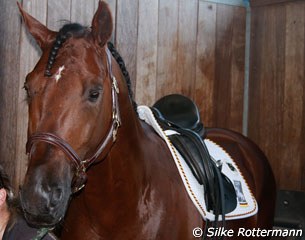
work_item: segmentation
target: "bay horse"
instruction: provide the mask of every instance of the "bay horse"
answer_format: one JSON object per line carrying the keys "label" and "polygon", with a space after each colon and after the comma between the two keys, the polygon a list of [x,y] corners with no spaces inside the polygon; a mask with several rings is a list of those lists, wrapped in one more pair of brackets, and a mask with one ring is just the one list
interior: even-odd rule
{"label": "bay horse", "polygon": [[[52,31],[28,14],[19,6],[25,25],[42,50],[42,55],[32,72],[28,74],[24,85],[28,96],[29,112],[27,151],[29,155],[29,164],[20,194],[21,205],[26,219],[30,224],[41,227],[52,227],[63,220],[62,239],[179,239],[183,240],[194,239],[193,228],[204,227],[205,223],[189,198],[184,187],[169,150],[163,140],[144,122],[140,120],[134,108],[132,97],[119,65],[111,55],[107,47],[107,43],[111,36],[113,28],[112,18],[108,5],[101,0],[93,18],[91,29],[77,24],[67,24],[58,32]],[[247,181],[259,205],[259,212],[254,216],[246,219],[227,221],[227,229],[250,228],[272,228],[275,194],[275,187],[273,175],[266,158],[256,145],[238,133],[221,129],[207,129],[207,137],[222,146],[235,160]],[[78,193],[72,194],[83,187],[87,180],[86,186]]]}

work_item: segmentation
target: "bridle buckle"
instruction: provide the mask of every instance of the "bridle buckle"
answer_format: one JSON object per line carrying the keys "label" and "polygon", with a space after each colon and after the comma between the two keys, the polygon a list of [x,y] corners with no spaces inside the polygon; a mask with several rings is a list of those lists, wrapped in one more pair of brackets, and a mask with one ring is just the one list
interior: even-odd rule
{"label": "bridle buckle", "polygon": [[118,95],[119,93],[119,89],[117,81],[115,77],[116,76],[112,76],[112,83],[113,87],[115,90]]}

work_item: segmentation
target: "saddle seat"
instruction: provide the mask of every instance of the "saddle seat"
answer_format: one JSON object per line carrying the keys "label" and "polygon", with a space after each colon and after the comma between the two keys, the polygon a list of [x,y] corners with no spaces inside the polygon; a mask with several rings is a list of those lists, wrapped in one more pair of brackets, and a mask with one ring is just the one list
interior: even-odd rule
{"label": "saddle seat", "polygon": [[167,120],[174,123],[182,128],[189,129],[197,133],[202,137],[204,137],[204,128],[202,123],[200,119],[200,116],[198,108],[194,102],[190,99],[180,94],[172,94],[163,97],[156,102],[152,107],[159,110],[163,117]]}
{"label": "saddle seat", "polygon": [[208,209],[213,211],[215,216],[222,215],[224,221],[224,214],[228,213],[234,210],[237,204],[236,193],[233,185],[229,179],[223,174],[221,172],[221,166],[217,165],[216,161],[212,159],[203,140],[205,136],[204,126],[201,121],[198,109],[196,105],[191,99],[179,94],[172,94],[163,97],[155,103],[151,109],[157,121],[163,130],[164,131],[170,130],[171,134],[167,135],[170,140],[177,150],[185,160],[199,184],[203,185],[205,190],[205,194],[204,198]]}

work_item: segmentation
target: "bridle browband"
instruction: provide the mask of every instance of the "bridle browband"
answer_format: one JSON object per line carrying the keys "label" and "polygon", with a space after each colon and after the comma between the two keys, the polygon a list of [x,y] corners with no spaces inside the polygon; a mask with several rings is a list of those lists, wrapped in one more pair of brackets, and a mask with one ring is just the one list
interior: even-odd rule
{"label": "bridle browband", "polygon": [[34,143],[40,142],[44,142],[54,146],[62,150],[65,154],[68,159],[71,160],[75,167],[75,174],[72,183],[72,193],[76,193],[84,187],[87,180],[86,170],[94,163],[95,163],[100,156],[104,152],[106,157],[107,152],[103,151],[107,148],[110,149],[112,145],[116,140],[117,131],[121,124],[121,120],[120,115],[118,99],[119,90],[117,81],[115,77],[112,72],[111,54],[107,47],[106,49],[108,72],[109,76],[112,82],[111,90],[112,94],[112,122],[107,134],[105,138],[101,141],[93,155],[83,160],[82,160],[71,146],[65,140],[54,134],[46,132],[38,132],[31,135],[28,139],[26,146],[26,153],[29,154],[29,158],[31,159],[31,153]]}

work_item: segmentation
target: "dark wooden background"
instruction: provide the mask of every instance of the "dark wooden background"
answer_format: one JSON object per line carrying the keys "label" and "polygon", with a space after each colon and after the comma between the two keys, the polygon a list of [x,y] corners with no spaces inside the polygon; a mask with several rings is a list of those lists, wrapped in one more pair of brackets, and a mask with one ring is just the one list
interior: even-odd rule
{"label": "dark wooden background", "polygon": [[[249,81],[245,85],[246,13],[246,7],[233,5],[243,2],[238,0],[226,1],[233,4],[223,4],[225,1],[183,0],[108,0],[114,16],[115,30],[112,38],[126,63],[132,79],[135,96],[138,103],[150,105],[159,98],[170,93],[181,93],[193,98],[200,108],[201,116],[206,126],[222,127],[245,133],[260,146],[269,158],[280,189],[299,190],[305,191],[305,93],[304,89],[305,23],[305,2],[293,0],[251,0],[250,64]],[[40,53],[35,44],[22,25],[15,0],[0,1],[0,56],[0,161],[12,177],[16,186],[22,181],[27,165],[25,150],[27,119],[27,108],[22,88],[25,76],[34,66]],[[97,5],[97,0],[72,0],[68,1],[50,0],[23,0],[22,4],[26,10],[50,28],[56,31],[67,20],[89,25]]]}
{"label": "dark wooden background", "polygon": [[290,1],[286,3],[253,7],[252,13],[251,50],[251,67],[249,100],[250,98],[249,111],[249,136],[260,145],[269,158],[275,174],[279,188],[305,190],[305,77],[305,50],[304,46],[305,42],[305,1]]}

